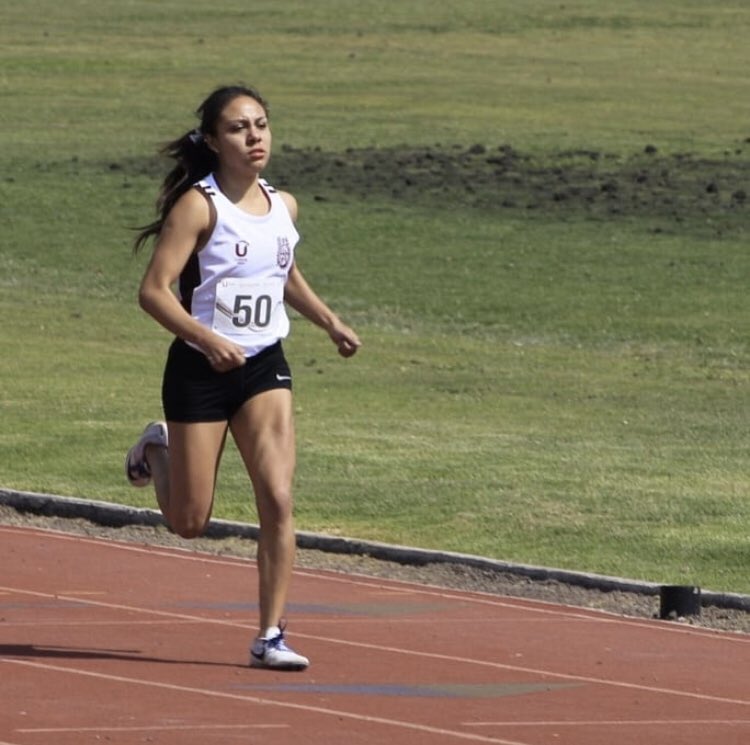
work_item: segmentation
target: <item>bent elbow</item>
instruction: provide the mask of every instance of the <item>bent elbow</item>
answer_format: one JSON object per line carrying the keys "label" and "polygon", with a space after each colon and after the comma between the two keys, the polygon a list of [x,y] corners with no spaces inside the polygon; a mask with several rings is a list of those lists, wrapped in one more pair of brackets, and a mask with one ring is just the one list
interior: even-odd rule
{"label": "bent elbow", "polygon": [[150,306],[148,298],[146,294],[141,291],[139,291],[137,298],[138,306],[139,304],[140,309],[147,313],[150,313]]}
{"label": "bent elbow", "polygon": [[154,293],[145,284],[141,284],[137,297],[138,304],[141,309],[150,314],[154,303]]}

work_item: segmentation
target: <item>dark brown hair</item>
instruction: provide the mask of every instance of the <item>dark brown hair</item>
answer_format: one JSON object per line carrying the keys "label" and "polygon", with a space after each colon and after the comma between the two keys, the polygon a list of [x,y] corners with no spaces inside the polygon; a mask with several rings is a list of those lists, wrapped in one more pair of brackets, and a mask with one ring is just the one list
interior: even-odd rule
{"label": "dark brown hair", "polygon": [[216,88],[195,111],[200,120],[200,127],[190,131],[163,146],[159,152],[175,161],[175,165],[164,179],[156,203],[157,219],[147,225],[137,229],[139,232],[134,243],[134,251],[138,252],[149,239],[159,235],[168,214],[179,198],[191,188],[194,183],[204,178],[217,168],[217,156],[208,146],[205,140],[205,134],[215,135],[217,123],[223,110],[231,101],[240,96],[249,96],[260,104],[268,116],[270,107],[255,88],[243,85],[232,85]]}

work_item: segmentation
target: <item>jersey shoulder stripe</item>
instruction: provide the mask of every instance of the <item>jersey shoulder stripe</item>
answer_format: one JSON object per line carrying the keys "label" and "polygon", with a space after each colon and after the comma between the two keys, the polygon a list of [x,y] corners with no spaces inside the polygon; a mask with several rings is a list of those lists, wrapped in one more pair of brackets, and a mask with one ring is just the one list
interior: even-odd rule
{"label": "jersey shoulder stripe", "polygon": [[202,180],[195,185],[199,188],[207,195],[212,197],[217,195],[217,192],[213,185],[208,181]]}

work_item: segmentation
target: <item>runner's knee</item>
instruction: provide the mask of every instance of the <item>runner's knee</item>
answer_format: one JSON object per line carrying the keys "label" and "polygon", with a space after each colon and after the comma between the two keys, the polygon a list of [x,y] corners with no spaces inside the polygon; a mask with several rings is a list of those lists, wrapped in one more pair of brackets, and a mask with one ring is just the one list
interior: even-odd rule
{"label": "runner's knee", "polygon": [[258,510],[261,523],[280,525],[292,519],[293,509],[293,502],[291,490],[278,490],[265,495],[258,497]]}
{"label": "runner's knee", "polygon": [[170,527],[174,533],[185,539],[191,539],[199,537],[204,533],[210,519],[210,515],[191,513],[184,513],[180,514],[171,514],[169,521]]}

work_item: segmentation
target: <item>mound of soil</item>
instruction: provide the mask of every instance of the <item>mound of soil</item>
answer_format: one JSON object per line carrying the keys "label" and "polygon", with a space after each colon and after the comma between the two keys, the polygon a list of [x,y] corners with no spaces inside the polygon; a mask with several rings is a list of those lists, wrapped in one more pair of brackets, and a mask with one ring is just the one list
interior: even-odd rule
{"label": "mound of soil", "polygon": [[567,216],[609,219],[615,216],[658,218],[666,229],[685,220],[701,220],[719,233],[738,224],[749,214],[750,164],[740,146],[720,160],[710,160],[686,154],[661,155],[655,146],[646,145],[642,152],[624,158],[596,151],[570,151],[537,156],[521,153],[505,143],[491,148],[480,144],[444,146],[347,149],[343,154],[285,146],[273,157],[268,179],[281,188],[312,193],[316,199],[357,200],[386,197],[417,205],[470,208],[495,211],[510,210],[536,211],[562,220]]}

